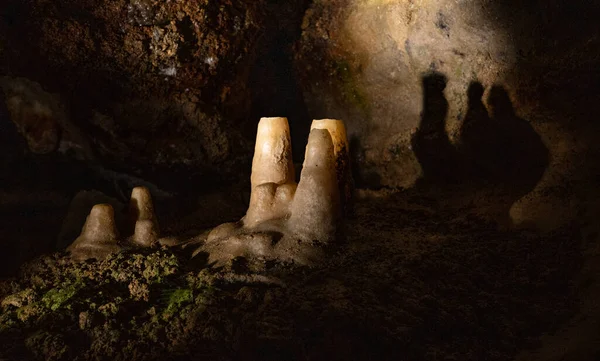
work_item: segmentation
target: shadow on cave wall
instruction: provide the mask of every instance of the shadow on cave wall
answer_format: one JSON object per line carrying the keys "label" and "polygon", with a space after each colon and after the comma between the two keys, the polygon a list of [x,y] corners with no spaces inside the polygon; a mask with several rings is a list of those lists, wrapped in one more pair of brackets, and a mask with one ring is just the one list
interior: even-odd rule
{"label": "shadow on cave wall", "polygon": [[445,129],[448,110],[448,102],[443,94],[448,80],[443,74],[433,72],[422,77],[423,97],[423,107],[419,127],[412,140],[412,148],[422,168],[423,175],[421,180],[421,184],[445,183],[452,184],[460,180],[460,164],[458,155],[450,141]]}
{"label": "shadow on cave wall", "polygon": [[452,144],[446,131],[446,122],[448,103],[444,95],[447,79],[443,74],[433,72],[423,76],[423,108],[419,127],[412,140],[412,145],[416,156],[422,168],[422,176],[416,186],[421,188],[433,186],[444,191],[455,191],[460,188],[467,193],[483,192],[494,193],[495,215],[507,220],[510,207],[516,201],[534,189],[549,165],[549,152],[540,137],[526,120],[519,118],[516,114],[508,93],[503,86],[495,85],[491,87],[488,98],[489,112],[482,100],[485,90],[480,82],[471,82],[468,91],[468,109],[461,128],[458,147]]}

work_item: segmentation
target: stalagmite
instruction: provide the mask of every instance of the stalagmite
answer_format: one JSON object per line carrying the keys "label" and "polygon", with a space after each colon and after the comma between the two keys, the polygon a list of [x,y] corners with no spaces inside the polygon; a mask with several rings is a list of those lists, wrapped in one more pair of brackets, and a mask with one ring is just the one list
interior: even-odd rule
{"label": "stalagmite", "polygon": [[314,120],[310,132],[299,184],[295,184],[289,128],[286,118],[262,118],[259,124],[252,167],[250,204],[246,214],[239,222],[223,224],[213,229],[208,235],[205,244],[193,254],[208,253],[208,263],[224,264],[236,257],[245,257],[250,260],[270,260],[291,261],[301,264],[314,264],[323,259],[324,247],[335,239],[339,222],[347,209],[352,191],[352,183],[350,174],[348,145],[344,123],[333,119]]}
{"label": "stalagmite", "polygon": [[352,196],[354,189],[350,167],[350,162],[349,147],[346,130],[344,124],[341,120],[333,119],[314,119],[311,125],[311,130],[316,129],[324,129],[328,130],[331,136],[334,148],[336,173],[341,204],[343,214],[350,212]]}
{"label": "stalagmite", "polygon": [[287,118],[281,117],[273,117],[269,118],[261,118],[258,125],[255,149],[252,165],[251,182],[252,189],[259,185],[267,183],[274,183],[278,185],[294,182],[294,171],[292,159],[292,153],[290,132]]}
{"label": "stalagmite", "polygon": [[329,131],[325,129],[313,129],[310,133],[306,150],[305,159],[300,180],[291,209],[291,216],[289,224],[294,233],[302,239],[309,240],[329,241],[334,236],[335,228],[339,215],[339,192],[336,174],[334,144]]}
{"label": "stalagmite", "polygon": [[71,253],[71,257],[75,260],[79,261],[91,258],[95,258],[100,260],[105,258],[110,254],[120,250],[118,243],[118,233],[115,222],[114,215],[114,211],[111,205],[107,204],[98,204],[93,207],[87,219],[80,235],[67,249]]}
{"label": "stalagmite", "polygon": [[347,156],[348,152],[348,143],[347,139],[346,130],[344,124],[341,120],[331,119],[314,119],[311,125],[311,130],[316,129],[325,129],[329,131],[333,143],[336,160],[340,155]]}
{"label": "stalagmite", "polygon": [[[352,191],[352,181],[350,176],[348,143],[343,122],[333,119],[313,120],[305,152],[305,158],[299,183],[295,182],[289,125],[286,118],[261,118],[258,126],[254,157],[252,164],[250,204],[245,216],[239,221],[220,225],[207,234],[204,243],[194,254],[207,253],[209,263],[224,264],[239,256],[261,261],[269,260],[292,261],[299,264],[311,265],[323,259],[325,246],[335,240],[341,219],[346,213]],[[112,253],[131,247],[150,247],[158,243],[159,229],[150,192],[146,187],[135,187],[131,195],[128,215],[129,221],[121,239],[115,223],[114,208],[108,204],[98,204],[93,207],[79,236],[68,249],[73,259],[80,261],[91,258],[103,259]]]}
{"label": "stalagmite", "polygon": [[258,126],[255,149],[252,166],[251,183],[251,195],[249,208],[243,222],[245,227],[252,227],[264,220],[287,217],[289,205],[296,189],[292,156],[290,131],[287,118],[275,117],[273,118],[261,118]]}
{"label": "stalagmite", "polygon": [[157,242],[159,235],[159,229],[157,220],[154,211],[151,195],[147,187],[135,187],[132,192],[129,207],[129,215],[131,227],[133,231],[133,234],[130,239],[133,244],[140,246],[149,247]]}

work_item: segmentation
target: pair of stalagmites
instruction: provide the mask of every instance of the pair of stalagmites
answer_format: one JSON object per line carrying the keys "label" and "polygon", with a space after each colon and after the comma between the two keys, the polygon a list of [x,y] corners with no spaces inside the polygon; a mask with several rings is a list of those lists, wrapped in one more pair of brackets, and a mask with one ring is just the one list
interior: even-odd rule
{"label": "pair of stalagmites", "polygon": [[[341,121],[330,119],[314,120],[306,148],[305,158],[299,182],[295,178],[289,125],[286,118],[262,118],[259,123],[252,166],[250,203],[246,214],[239,222],[222,224],[210,231],[203,245],[193,254],[206,253],[210,263],[223,264],[236,257],[244,257],[252,259],[291,261],[301,264],[314,264],[323,257],[323,247],[335,239],[338,225],[350,206],[352,183],[350,174],[348,144],[344,125]],[[112,209],[109,205],[95,205],[87,220],[81,235],[69,248],[75,259],[99,258],[120,249]],[[128,244],[146,246],[156,243],[158,236],[158,229],[149,193],[145,188],[135,188],[130,206],[132,235]]]}
{"label": "pair of stalagmites", "polygon": [[80,235],[67,249],[71,254],[72,258],[79,261],[91,258],[102,259],[110,254],[118,251],[125,247],[151,247],[158,242],[159,230],[150,193],[146,187],[137,187],[133,189],[129,205],[127,222],[125,228],[120,232],[117,228],[113,207],[109,204],[98,204],[93,207],[84,225]]}

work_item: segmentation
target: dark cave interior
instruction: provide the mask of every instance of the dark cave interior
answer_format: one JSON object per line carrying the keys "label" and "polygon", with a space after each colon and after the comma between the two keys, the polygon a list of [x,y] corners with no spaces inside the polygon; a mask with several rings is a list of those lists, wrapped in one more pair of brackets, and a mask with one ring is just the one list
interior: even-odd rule
{"label": "dark cave interior", "polygon": [[[0,350],[0,360],[181,360],[210,359],[225,360],[483,360],[600,361],[600,269],[598,265],[600,234],[600,128],[600,4],[593,1],[441,0],[200,1],[132,0],[4,0],[0,6]],[[312,119],[341,119],[347,130],[353,189],[351,208],[337,225],[335,241],[324,246],[325,260],[309,266],[256,256],[236,257],[219,267],[196,255],[216,226],[241,219],[252,204],[250,179],[259,118],[280,116],[288,118],[295,181],[299,183]],[[164,242],[152,248],[124,248],[102,260],[73,261],[65,249],[78,237],[94,204],[110,203],[119,230],[127,223],[129,196],[138,185],[149,189]],[[280,234],[267,242],[279,243]]]}

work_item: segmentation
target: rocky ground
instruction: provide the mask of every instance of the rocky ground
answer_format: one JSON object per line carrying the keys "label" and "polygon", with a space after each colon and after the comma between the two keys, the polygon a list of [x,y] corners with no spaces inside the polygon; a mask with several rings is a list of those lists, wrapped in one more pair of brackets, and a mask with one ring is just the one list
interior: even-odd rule
{"label": "rocky ground", "polygon": [[346,239],[324,265],[312,269],[270,264],[259,270],[249,270],[241,259],[234,261],[228,269],[211,269],[200,259],[190,260],[190,247],[118,254],[102,262],[73,263],[62,253],[49,254],[23,265],[17,277],[1,281],[0,358],[13,360],[36,359],[56,360],[71,359],[196,359],[203,357],[220,360],[243,359],[341,360],[358,359],[453,360],[512,360],[520,350],[539,348],[541,333],[552,333],[577,312],[584,244],[575,224],[547,234],[524,230],[501,230],[460,193],[440,197],[439,191],[431,189],[385,195],[381,192],[364,194],[346,228]]}

